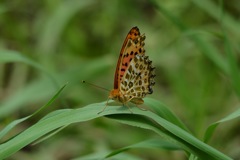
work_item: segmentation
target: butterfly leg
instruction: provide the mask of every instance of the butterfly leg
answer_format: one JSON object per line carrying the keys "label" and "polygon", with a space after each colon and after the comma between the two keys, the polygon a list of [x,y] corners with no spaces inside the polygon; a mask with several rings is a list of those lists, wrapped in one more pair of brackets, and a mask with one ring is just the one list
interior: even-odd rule
{"label": "butterfly leg", "polygon": [[128,106],[126,102],[125,105],[123,102],[123,107],[124,105],[128,107],[129,111],[133,114],[132,109],[131,111],[129,104]]}
{"label": "butterfly leg", "polygon": [[137,107],[141,110],[143,111],[147,111],[147,109],[141,107],[136,104],[135,103],[136,107]]}
{"label": "butterfly leg", "polygon": [[99,114],[103,112],[107,107],[109,99],[109,97],[104,108],[99,112],[97,113]]}
{"label": "butterfly leg", "polygon": [[144,101],[140,98],[136,98],[132,97],[133,98],[129,99],[129,101],[135,104],[137,108],[141,109],[141,110],[145,111],[148,109],[143,108],[138,105],[143,104]]}

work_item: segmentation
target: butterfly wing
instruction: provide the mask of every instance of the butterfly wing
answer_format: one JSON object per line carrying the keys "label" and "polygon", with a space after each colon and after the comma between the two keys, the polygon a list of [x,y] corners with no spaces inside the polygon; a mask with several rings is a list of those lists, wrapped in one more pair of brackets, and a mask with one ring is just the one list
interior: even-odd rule
{"label": "butterfly wing", "polygon": [[116,69],[115,73],[114,84],[114,89],[119,89],[120,85],[120,81],[121,82],[124,75],[124,74],[129,66],[130,63],[135,56],[136,55],[144,55],[145,51],[143,47],[144,45],[145,36],[144,35],[140,35],[140,32],[138,28],[137,27],[133,27],[129,32],[126,37],[122,47],[120,53]]}
{"label": "butterfly wing", "polygon": [[152,61],[149,60],[148,56],[140,55],[136,55],[132,61],[131,61],[127,70],[124,75],[120,85],[120,92],[126,97],[127,101],[130,101],[136,104],[142,104],[143,102],[142,98],[144,98],[147,94],[151,94],[153,92],[152,87],[155,84],[154,79],[155,76],[154,71],[155,68],[152,65]]}

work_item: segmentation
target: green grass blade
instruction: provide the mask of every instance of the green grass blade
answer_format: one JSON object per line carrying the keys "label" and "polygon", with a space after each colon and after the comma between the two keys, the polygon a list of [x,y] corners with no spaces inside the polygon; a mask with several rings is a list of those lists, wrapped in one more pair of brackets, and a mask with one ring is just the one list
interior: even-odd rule
{"label": "green grass blade", "polygon": [[0,159],[6,158],[13,154],[25,146],[29,144],[52,131],[60,127],[68,125],[74,123],[88,121],[98,117],[107,115],[112,118],[122,123],[154,131],[161,136],[164,136],[182,147],[188,152],[193,153],[200,158],[204,159],[218,159],[227,160],[232,159],[208,145],[202,142],[184,130],[160,117],[156,114],[149,111],[144,111],[140,110],[136,107],[132,108],[133,113],[132,115],[126,107],[109,106],[101,115],[97,114],[100,110],[104,107],[105,103],[100,103],[87,106],[83,108],[68,110],[64,110],[61,112],[57,111],[59,114],[53,114],[45,118],[38,122],[7,142],[0,145]]}
{"label": "green grass blade", "polygon": [[64,126],[62,127],[61,127],[57,129],[49,134],[45,135],[32,144],[33,145],[35,145],[42,142],[43,141],[53,136],[62,130],[66,127],[68,126]]}
{"label": "green grass blade", "polygon": [[35,101],[39,101],[49,99],[46,97],[51,97],[51,96],[56,90],[54,86],[48,82],[50,81],[45,79],[43,81],[42,79],[31,83],[27,85],[23,88],[18,91],[17,91],[11,95],[6,99],[2,101],[0,109],[0,119],[8,116],[14,112],[22,107],[24,107],[24,105]]}
{"label": "green grass blade", "polygon": [[[219,54],[218,49],[213,45],[205,38],[198,35],[192,35],[188,37],[193,40],[201,52],[207,57],[219,68],[224,72],[227,74],[229,74],[230,73],[229,68],[226,62],[223,57]],[[180,19],[175,16],[169,11],[167,10],[162,6],[154,0],[151,0],[153,4],[156,8],[158,10],[167,18],[182,32],[186,32],[190,30]]]}
{"label": "green grass blade", "polygon": [[145,98],[144,100],[146,105],[149,107],[157,114],[161,117],[176,125],[189,132],[188,128],[184,125],[184,124],[173,112],[168,109],[166,105],[165,105],[159,101],[149,98]]}
{"label": "green grass blade", "polygon": [[26,57],[19,53],[19,52],[11,50],[0,50],[0,62],[2,63],[19,62],[27,64],[35,68],[48,74],[49,75],[50,75],[48,71],[41,66],[41,65]]}
{"label": "green grass blade", "polygon": [[[26,104],[38,101],[44,101],[48,100],[51,95],[55,93],[56,89],[56,87],[51,84],[53,83],[49,83],[49,79],[43,78],[38,80],[37,80],[27,85],[23,88],[21,90],[17,91],[10,96],[6,99],[1,102],[0,113],[0,119],[8,116],[12,113],[24,106]],[[82,63],[77,67],[73,69],[69,70],[63,72],[58,74],[55,76],[59,83],[63,84],[67,82],[71,85],[78,83],[81,83],[81,80],[85,79],[86,80],[91,79],[88,77],[90,77],[102,74],[103,71],[105,71],[110,68],[110,62],[106,60],[106,57],[103,57],[103,58],[95,60],[91,61],[93,62]],[[86,99],[86,95],[82,94],[83,99]],[[83,71],[82,68],[86,68]],[[58,90],[61,87],[57,88]]]}
{"label": "green grass blade", "polygon": [[104,157],[106,158],[110,157],[125,151],[131,149],[137,148],[152,149],[158,149],[175,150],[181,150],[183,149],[175,144],[171,143],[168,141],[160,139],[150,139],[148,140],[147,140],[131,145],[117,150],[112,152],[106,156]]}
{"label": "green grass blade", "polygon": [[[210,159],[214,160],[223,159],[232,159],[225,155],[194,137],[190,134],[180,128],[161,118],[150,112],[143,114],[147,117],[151,118],[151,120],[141,116],[135,115],[131,116],[127,115],[114,115],[108,116],[108,117],[116,120],[122,123],[137,127],[143,128],[145,129],[154,131],[162,137],[166,139],[172,139],[170,140],[174,142],[172,143],[176,143],[182,147],[187,153],[191,153],[197,156],[201,159]],[[157,125],[151,121],[153,120],[158,123],[157,124]]]}
{"label": "green grass blade", "polygon": [[[102,160],[106,158],[104,158],[107,153],[106,151],[104,152],[99,152],[84,156],[82,156],[78,158],[74,158],[73,160]],[[113,159],[116,160],[144,160],[143,158],[137,157],[131,154],[124,153],[120,153],[122,154],[119,154],[115,156],[113,157],[115,158],[109,158],[109,160]]]}
{"label": "green grass blade", "polygon": [[0,139],[4,138],[2,137],[4,136],[12,129],[17,125],[22,122],[34,116],[38,113],[46,108],[52,104],[62,91],[66,86],[65,84],[49,101],[43,106],[36,111],[32,114],[28,116],[14,121],[7,125],[4,129],[0,131]]}
{"label": "green grass blade", "polygon": [[12,129],[17,125],[22,122],[30,118],[31,116],[31,115],[17,120],[15,120],[9,124],[4,128],[0,131],[0,139],[1,139]]}
{"label": "green grass blade", "polygon": [[208,142],[216,128],[219,124],[233,120],[240,117],[240,109],[237,110],[224,118],[210,125],[207,129],[204,136],[204,142]]}
{"label": "green grass blade", "polygon": [[[220,20],[221,16],[220,9],[219,9],[220,7],[216,5],[213,1],[205,0],[200,0],[202,1],[196,0],[192,0],[193,3],[199,7],[204,11],[206,12],[212,17],[217,20]],[[222,21],[223,25],[229,30],[233,32],[233,33],[239,35],[236,37],[240,37],[240,32],[239,27],[240,29],[240,25],[239,21],[233,19],[233,16],[228,13],[225,13],[224,16],[224,21]]]}
{"label": "green grass blade", "polygon": [[43,70],[39,64],[29,59],[18,52],[17,51],[9,50],[0,50],[0,62],[4,63],[15,62],[20,62],[25,63],[33,67],[37,68],[41,70]]}
{"label": "green grass blade", "polygon": [[[39,40],[38,44],[37,49],[39,53],[43,54],[48,53],[46,54],[51,54],[55,53],[54,50],[60,39],[61,35],[66,27],[66,26],[75,14],[76,14],[82,9],[89,6],[94,2],[93,0],[83,1],[73,0],[69,0],[71,1],[63,1],[63,3],[58,3],[60,4],[52,15],[48,18],[46,23],[43,28],[41,33],[39,33]],[[44,57],[39,57],[42,58]]]}
{"label": "green grass blade", "polygon": [[36,62],[24,56],[18,52],[17,51],[7,50],[0,50],[0,62],[4,63],[15,62],[19,62],[24,63],[39,70],[47,75],[56,87],[57,88],[59,87],[56,80],[49,71]]}
{"label": "green grass blade", "polygon": [[224,37],[225,51],[227,53],[228,57],[228,62],[230,70],[230,75],[232,83],[237,95],[238,95],[239,98],[240,96],[240,74],[239,70],[238,63],[236,56],[235,56],[230,43],[225,33]]}

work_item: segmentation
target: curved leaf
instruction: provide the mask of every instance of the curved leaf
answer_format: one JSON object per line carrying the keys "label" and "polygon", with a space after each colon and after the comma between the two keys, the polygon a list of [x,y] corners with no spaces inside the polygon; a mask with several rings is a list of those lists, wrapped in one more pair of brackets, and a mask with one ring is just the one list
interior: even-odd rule
{"label": "curved leaf", "polygon": [[101,114],[96,114],[104,107],[105,103],[99,103],[95,104],[89,105],[83,108],[69,110],[65,110],[61,112],[58,111],[58,114],[53,114],[54,112],[48,117],[43,119],[27,129],[15,137],[5,143],[0,145],[0,158],[3,159],[8,157],[16,152],[25,146],[29,144],[52,131],[61,127],[69,125],[74,123],[87,121],[99,117],[108,115],[108,117],[116,120],[122,123],[154,131],[161,136],[165,138],[171,142],[176,143],[181,147],[188,152],[192,153],[202,159],[218,159],[227,160],[232,159],[208,145],[199,140],[184,130],[177,126],[167,121],[161,117],[154,113],[149,111],[143,111],[136,107],[131,108],[134,114],[130,113],[127,107],[108,106],[108,108]]}
{"label": "curved leaf", "polygon": [[237,110],[224,118],[210,125],[207,129],[204,136],[204,142],[208,142],[213,133],[218,125],[221,123],[226,122],[232,120],[233,120],[240,117],[240,109]]}
{"label": "curved leaf", "polygon": [[148,139],[150,140],[146,140],[129,146],[119,149],[115,151],[114,151],[106,156],[104,157],[110,157],[117,154],[130,149],[139,148],[143,148],[158,149],[175,150],[181,150],[182,148],[173,143],[171,143],[168,141],[160,139]]}
{"label": "curved leaf", "polygon": [[42,110],[51,105],[53,102],[59,95],[66,86],[65,84],[49,101],[43,106],[36,111],[32,114],[28,116],[14,121],[7,125],[4,129],[0,131],[0,138],[1,140],[4,135],[5,135],[12,129],[17,125],[22,122],[32,117],[38,113]]}

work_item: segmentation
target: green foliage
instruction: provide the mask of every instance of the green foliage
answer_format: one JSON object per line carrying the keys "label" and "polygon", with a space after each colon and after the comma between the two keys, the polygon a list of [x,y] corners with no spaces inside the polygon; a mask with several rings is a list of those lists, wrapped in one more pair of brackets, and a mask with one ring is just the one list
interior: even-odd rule
{"label": "green foliage", "polygon": [[[12,0],[0,4],[0,100],[0,159],[8,158],[13,159],[86,159],[128,159],[132,160],[147,159],[209,159],[240,159],[239,140],[239,108],[240,86],[239,61],[240,24],[237,20],[239,13],[236,1],[211,1],[207,0],[161,1],[154,0],[110,1],[91,0],[87,1],[72,0],[64,1],[33,1],[25,2]],[[119,52],[126,33],[134,26],[138,26],[147,37],[145,43],[146,52],[156,68],[156,84],[153,95],[148,95],[143,106],[149,110],[144,112],[132,105],[133,114],[125,107],[120,104],[111,102],[103,113],[97,114],[106,104],[102,101],[107,99],[108,93],[93,87],[82,84],[81,80],[85,80],[105,88],[112,89],[114,73]]]}
{"label": "green foliage", "polygon": [[[88,121],[101,116],[106,116],[112,119],[116,120],[121,123],[138,127],[156,132],[157,134],[165,139],[171,140],[171,144],[167,141],[159,140],[151,140],[130,146],[113,152],[101,158],[111,157],[131,148],[139,147],[148,148],[164,148],[170,150],[177,150],[181,149],[186,151],[189,155],[190,152],[201,159],[231,159],[220,152],[198,140],[190,134],[183,130],[179,127],[167,121],[160,116],[172,117],[172,120],[177,118],[172,116],[171,112],[166,113],[157,115],[152,112],[148,111],[142,111],[135,107],[133,110],[134,114],[130,113],[126,106],[123,110],[122,107],[110,106],[105,110],[103,114],[99,115],[99,107],[104,106],[106,102],[102,103],[94,104],[81,108],[77,109],[68,109],[58,110],[51,113],[35,124],[16,136],[6,142],[0,146],[0,156],[2,159],[6,158],[17,151],[41,137],[59,128],[64,127],[73,123]],[[153,107],[156,104],[156,100],[147,99],[147,104],[152,104]],[[46,106],[50,104],[54,100],[61,90],[50,101]],[[237,115],[239,118],[240,114]]]}

